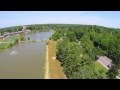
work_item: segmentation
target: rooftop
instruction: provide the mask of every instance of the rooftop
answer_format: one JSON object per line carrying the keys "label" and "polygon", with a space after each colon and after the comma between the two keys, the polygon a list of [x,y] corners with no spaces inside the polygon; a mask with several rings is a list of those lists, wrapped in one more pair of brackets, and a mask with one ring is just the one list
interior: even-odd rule
{"label": "rooftop", "polygon": [[102,64],[105,68],[109,69],[112,65],[112,60],[108,58],[105,56],[98,56],[98,60],[97,61]]}

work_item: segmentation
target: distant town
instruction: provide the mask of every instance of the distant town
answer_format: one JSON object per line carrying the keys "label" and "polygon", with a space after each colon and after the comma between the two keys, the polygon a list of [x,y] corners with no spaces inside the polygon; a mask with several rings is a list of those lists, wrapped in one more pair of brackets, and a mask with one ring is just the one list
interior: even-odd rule
{"label": "distant town", "polygon": [[26,34],[32,31],[27,29],[26,30],[26,26],[23,26],[23,29],[21,31],[11,32],[12,33],[8,32],[4,32],[4,34],[2,36],[0,33],[0,39],[3,40],[6,38],[8,38],[10,36],[19,34],[24,33]]}

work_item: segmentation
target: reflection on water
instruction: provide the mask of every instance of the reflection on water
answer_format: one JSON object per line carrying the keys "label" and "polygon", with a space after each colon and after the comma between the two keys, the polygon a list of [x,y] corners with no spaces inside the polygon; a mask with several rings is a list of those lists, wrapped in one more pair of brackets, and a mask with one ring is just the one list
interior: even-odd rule
{"label": "reflection on water", "polygon": [[16,55],[18,53],[15,51],[11,51],[10,55]]}
{"label": "reflection on water", "polygon": [[[20,43],[16,45],[11,48],[4,51],[5,52],[0,53],[0,78],[14,78],[12,79],[17,78],[28,78],[32,79],[39,78],[44,78],[44,71],[43,67],[44,69],[45,59],[45,43],[43,42],[27,42],[25,43]],[[41,32],[43,33],[34,33],[26,35],[26,38],[28,38],[28,37],[32,39],[38,40],[42,38],[43,39],[48,39],[51,35],[51,33],[49,32],[43,32],[45,33]]]}
{"label": "reflection on water", "polygon": [[28,34],[26,35],[26,39],[29,38],[32,40],[46,40],[50,37],[52,33],[50,32],[44,33],[46,32],[42,32],[40,33],[36,33]]}

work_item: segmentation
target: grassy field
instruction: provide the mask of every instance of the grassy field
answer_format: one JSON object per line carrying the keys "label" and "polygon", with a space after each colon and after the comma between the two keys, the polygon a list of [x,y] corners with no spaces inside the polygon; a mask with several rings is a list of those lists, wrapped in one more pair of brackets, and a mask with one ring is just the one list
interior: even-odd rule
{"label": "grassy field", "polygon": [[5,42],[9,41],[13,41],[12,42],[16,40],[14,39],[19,39],[20,37],[20,35],[15,35],[11,36],[3,41],[7,41]]}
{"label": "grassy field", "polygon": [[66,77],[63,71],[63,68],[61,66],[59,61],[55,59],[56,55],[56,42],[54,41],[49,41],[48,44],[48,53],[49,67],[49,75],[50,79],[66,79]]}
{"label": "grassy field", "polygon": [[3,48],[8,46],[10,44],[8,43],[0,43],[0,48]]}
{"label": "grassy field", "polygon": [[[96,60],[95,65],[95,72],[100,76],[102,75],[102,79],[108,79],[108,73],[107,75],[108,71],[108,70],[98,62]],[[100,77],[99,77],[99,78],[100,78]]]}
{"label": "grassy field", "polygon": [[0,52],[3,51],[3,50],[11,47],[15,44],[17,43],[15,43],[16,39],[20,40],[20,35],[15,35],[5,38],[5,40],[0,40]]}
{"label": "grassy field", "polygon": [[96,60],[95,65],[95,70],[97,73],[100,72],[98,73],[104,75],[104,79],[107,79],[108,77],[107,72],[108,74],[108,70],[98,62]]}
{"label": "grassy field", "polygon": [[102,70],[106,71],[107,73],[108,71],[108,70],[98,62],[95,62],[95,68],[97,71]]}

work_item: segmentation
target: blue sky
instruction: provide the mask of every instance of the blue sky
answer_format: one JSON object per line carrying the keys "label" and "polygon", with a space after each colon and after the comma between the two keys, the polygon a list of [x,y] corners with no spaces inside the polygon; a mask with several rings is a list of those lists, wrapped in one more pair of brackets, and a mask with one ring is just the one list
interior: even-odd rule
{"label": "blue sky", "polygon": [[20,25],[38,24],[49,24],[53,23],[58,24],[82,24],[99,25],[109,27],[120,28],[120,11],[0,11],[0,28],[11,26]]}

